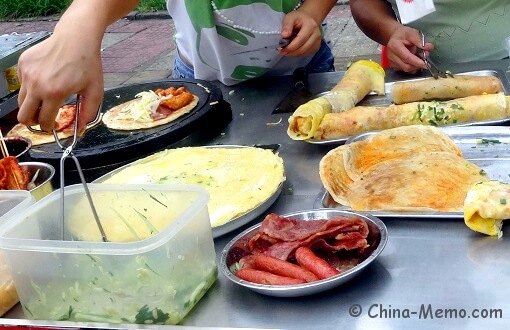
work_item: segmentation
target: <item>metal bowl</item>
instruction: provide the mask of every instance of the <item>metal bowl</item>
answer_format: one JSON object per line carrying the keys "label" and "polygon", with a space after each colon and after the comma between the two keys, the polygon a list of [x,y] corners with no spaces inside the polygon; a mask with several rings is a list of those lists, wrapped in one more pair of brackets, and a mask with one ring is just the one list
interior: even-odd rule
{"label": "metal bowl", "polygon": [[347,211],[324,209],[314,210],[283,215],[283,217],[307,221],[311,221],[323,219],[331,219],[339,216],[346,217],[360,217],[367,222],[369,233],[367,239],[369,246],[364,253],[365,259],[354,267],[338,275],[325,279],[304,284],[280,286],[258,284],[242,280],[235,275],[230,270],[230,266],[238,261],[243,255],[239,254],[239,249],[234,249],[235,245],[240,241],[246,242],[258,232],[261,223],[251,227],[241,233],[232,240],[223,250],[221,256],[220,267],[227,278],[233,282],[259,293],[271,296],[282,297],[293,297],[302,296],[319,293],[328,290],[345,283],[358,275],[381,253],[385,246],[388,238],[386,226],[381,220],[371,215]]}
{"label": "metal bowl", "polygon": [[53,191],[53,187],[51,181],[55,173],[55,168],[51,165],[46,163],[40,162],[22,162],[18,164],[23,168],[26,168],[28,171],[32,181],[37,172],[37,176],[34,182],[35,186],[36,187],[29,190],[33,196],[37,200],[41,199]]}
{"label": "metal bowl", "polygon": [[3,140],[4,141],[10,156],[15,156],[19,162],[28,161],[31,159],[29,151],[32,146],[31,140],[24,137],[17,136],[15,137],[4,137]]}

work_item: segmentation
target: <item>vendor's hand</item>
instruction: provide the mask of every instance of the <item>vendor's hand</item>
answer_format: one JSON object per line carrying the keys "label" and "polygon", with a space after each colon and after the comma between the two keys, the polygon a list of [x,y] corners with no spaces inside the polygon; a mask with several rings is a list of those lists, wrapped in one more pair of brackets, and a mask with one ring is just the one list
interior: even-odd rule
{"label": "vendor's hand", "polygon": [[418,70],[426,68],[423,59],[417,55],[417,52],[423,50],[427,53],[434,48],[433,44],[426,42],[424,47],[422,47],[422,40],[420,32],[415,29],[402,25],[393,32],[387,44],[387,56],[390,64],[393,69],[410,73],[416,73]]}
{"label": "vendor's hand", "polygon": [[284,17],[282,27],[282,38],[292,38],[292,41],[285,47],[280,50],[280,54],[286,56],[302,56],[314,54],[320,49],[322,35],[321,37],[320,25],[309,15],[303,11],[298,10],[289,13]]}
{"label": "vendor's hand", "polygon": [[58,110],[64,103],[66,98],[74,94],[80,94],[82,99],[78,124],[79,132],[83,131],[87,123],[95,119],[103,94],[103,81],[100,54],[100,42],[80,31],[73,31],[73,26],[64,29],[55,29],[55,33],[46,40],[32,47],[23,53],[19,59],[18,68],[21,85],[18,100],[19,105],[18,122],[28,125],[40,124],[42,130],[49,131],[53,128]]}

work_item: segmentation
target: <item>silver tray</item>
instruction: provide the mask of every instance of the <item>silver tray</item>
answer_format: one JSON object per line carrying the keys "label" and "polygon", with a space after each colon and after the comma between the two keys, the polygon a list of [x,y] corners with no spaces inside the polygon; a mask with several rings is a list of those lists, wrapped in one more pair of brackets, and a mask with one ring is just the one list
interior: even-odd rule
{"label": "silver tray", "polygon": [[336,216],[353,217],[360,217],[368,224],[369,232],[367,239],[370,247],[366,257],[363,261],[354,267],[338,275],[319,281],[303,284],[283,286],[278,286],[258,284],[245,281],[240,279],[231,272],[229,268],[232,263],[237,262],[238,252],[232,249],[239,240],[246,240],[252,237],[257,233],[261,223],[253,226],[245,230],[230,241],[222,251],[220,263],[220,267],[226,277],[233,282],[237,284],[259,293],[271,296],[280,297],[296,297],[314,294],[328,290],[345,283],[360,274],[383,250],[387,242],[388,238],[387,228],[381,220],[371,215],[354,212],[335,210],[319,209],[283,215],[283,217],[306,221],[311,221],[323,219],[331,219]]}
{"label": "silver tray", "polygon": [[[214,239],[233,231],[245,225],[258,217],[274,203],[281,193],[285,181],[284,179],[278,186],[275,192],[263,202],[253,209],[233,219],[222,225],[216,227],[212,227],[212,233]],[[116,169],[100,177],[93,181],[95,183],[100,183],[126,168],[135,164],[142,160],[138,160]],[[202,146],[206,148],[253,148],[252,146],[230,145],[214,145],[210,146]],[[261,148],[268,148],[277,151],[271,146],[254,146]],[[283,177],[285,178],[285,172]]]}
{"label": "silver tray", "polygon": [[[387,106],[392,105],[391,86],[398,81],[385,84],[385,95],[378,95],[371,93],[358,104],[360,106],[370,106],[374,107],[381,106]],[[479,71],[474,71],[458,73],[458,75],[489,76],[493,76],[498,77],[501,82],[502,90],[505,95],[510,95],[510,82],[508,81],[504,72],[499,70],[481,70]],[[510,118],[505,118],[503,119],[497,119],[466,123],[461,123],[443,126],[444,127],[457,127],[476,126],[502,125],[510,122]],[[347,136],[339,138],[320,140],[309,139],[304,141],[312,144],[327,145],[337,145],[345,143],[351,136]],[[408,81],[417,81],[429,78],[425,78],[420,78],[405,80]]]}
{"label": "silver tray", "polygon": [[[510,182],[510,127],[488,126],[472,126],[470,127],[444,127],[440,129],[450,136],[458,147],[461,149],[464,158],[476,164],[484,170],[488,175],[490,179],[505,182]],[[440,218],[463,219],[463,212],[388,212],[373,210],[367,212],[375,216],[383,218]],[[341,210],[353,211],[350,207],[341,205],[335,201],[325,188],[322,188],[314,203],[314,208],[331,208]],[[348,144],[365,139],[375,133],[366,133],[350,138],[345,142]]]}

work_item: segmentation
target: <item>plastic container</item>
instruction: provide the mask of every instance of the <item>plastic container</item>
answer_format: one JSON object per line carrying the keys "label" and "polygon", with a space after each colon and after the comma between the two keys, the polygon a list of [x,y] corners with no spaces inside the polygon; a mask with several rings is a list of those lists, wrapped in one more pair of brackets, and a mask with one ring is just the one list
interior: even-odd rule
{"label": "plastic container", "polygon": [[177,324],[201,298],[217,278],[216,258],[207,208],[208,194],[202,187],[188,185],[122,185],[88,184],[100,220],[110,241],[103,243],[81,184],[65,187],[64,221],[61,216],[60,188],[9,220],[0,229],[0,247],[5,250],[26,318],[33,319],[82,321],[120,323]]}
{"label": "plastic container", "polygon": [[[14,191],[2,190],[0,193],[0,226],[11,217],[34,203],[34,199],[28,191]],[[16,304],[19,300],[12,277],[11,272],[8,266],[4,251],[0,250],[0,316],[1,316]]]}

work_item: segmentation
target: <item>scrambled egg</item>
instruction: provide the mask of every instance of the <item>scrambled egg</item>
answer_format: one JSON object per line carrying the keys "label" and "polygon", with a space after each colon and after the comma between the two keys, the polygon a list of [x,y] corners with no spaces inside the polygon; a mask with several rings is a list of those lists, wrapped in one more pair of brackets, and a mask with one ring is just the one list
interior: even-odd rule
{"label": "scrambled egg", "polygon": [[197,184],[202,185],[210,195],[208,207],[212,227],[219,226],[257,207],[277,191],[279,185],[285,180],[283,161],[280,157],[269,150],[249,147],[239,148],[184,147],[186,148],[168,149],[160,152],[136,162],[101,183],[112,184],[139,183],[165,183]]}

